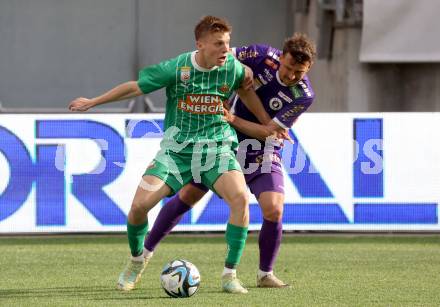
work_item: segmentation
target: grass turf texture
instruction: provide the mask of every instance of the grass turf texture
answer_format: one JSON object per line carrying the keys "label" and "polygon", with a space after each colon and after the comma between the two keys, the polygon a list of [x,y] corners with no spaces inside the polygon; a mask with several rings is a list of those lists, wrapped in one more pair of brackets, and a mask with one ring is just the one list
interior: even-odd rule
{"label": "grass turf texture", "polygon": [[[285,236],[276,267],[277,277],[294,285],[292,289],[260,289],[255,287],[255,278],[258,261],[258,251],[257,236],[250,235],[239,269],[239,277],[250,290],[248,295],[229,295],[221,292],[220,279],[225,253],[225,243],[222,236],[169,236],[159,245],[137,289],[128,293],[121,293],[115,289],[117,278],[128,257],[128,247],[126,238],[122,236],[107,237],[103,236],[31,237],[0,237],[0,306],[186,306],[431,306],[438,306],[440,302],[440,237],[433,236]],[[173,299],[168,297],[160,287],[159,276],[163,265],[168,261],[179,257],[184,258],[194,263],[200,270],[202,279],[200,291],[194,296],[186,299]]]}

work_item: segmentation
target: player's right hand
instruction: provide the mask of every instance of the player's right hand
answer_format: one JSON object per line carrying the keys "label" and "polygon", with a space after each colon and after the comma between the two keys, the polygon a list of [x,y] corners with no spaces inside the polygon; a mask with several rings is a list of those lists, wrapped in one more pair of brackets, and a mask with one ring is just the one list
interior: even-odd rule
{"label": "player's right hand", "polygon": [[279,139],[283,139],[288,141],[292,144],[294,144],[294,140],[291,138],[287,129],[285,129],[282,131],[277,132],[275,136]]}
{"label": "player's right hand", "polygon": [[87,98],[81,97],[79,97],[70,102],[69,106],[69,110],[71,111],[78,112],[84,112],[93,107],[93,105],[92,100]]}

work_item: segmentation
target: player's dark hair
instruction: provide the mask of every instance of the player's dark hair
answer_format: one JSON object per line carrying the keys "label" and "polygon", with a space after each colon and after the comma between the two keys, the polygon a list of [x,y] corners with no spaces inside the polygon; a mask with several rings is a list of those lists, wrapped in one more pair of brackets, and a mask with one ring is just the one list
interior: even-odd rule
{"label": "player's dark hair", "polygon": [[203,36],[208,33],[212,33],[221,32],[223,33],[228,32],[230,33],[232,30],[232,26],[224,19],[218,17],[212,16],[204,16],[197,24],[195,27],[194,32],[196,41],[198,40]]}
{"label": "player's dark hair", "polygon": [[293,36],[285,40],[283,48],[283,54],[290,53],[293,59],[298,63],[303,64],[306,62],[314,63],[313,62],[316,55],[316,48],[314,43],[303,33],[295,33]]}

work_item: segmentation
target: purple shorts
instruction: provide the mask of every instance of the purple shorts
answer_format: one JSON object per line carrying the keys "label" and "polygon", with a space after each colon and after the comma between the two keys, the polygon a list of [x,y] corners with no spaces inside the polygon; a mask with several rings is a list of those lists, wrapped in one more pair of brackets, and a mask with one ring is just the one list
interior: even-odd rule
{"label": "purple shorts", "polygon": [[258,199],[262,192],[278,192],[284,194],[284,178],[282,173],[273,171],[270,173],[262,173],[258,175],[253,177],[252,180],[248,181],[246,180],[247,184],[250,189],[251,193]]}
{"label": "purple shorts", "polygon": [[[261,173],[255,176],[245,176],[246,182],[252,194],[258,199],[260,194],[263,192],[278,192],[284,194],[284,178],[282,172],[273,171],[269,173]],[[202,190],[207,192],[209,190],[206,186],[201,183],[196,183],[192,180],[190,183],[196,187]]]}

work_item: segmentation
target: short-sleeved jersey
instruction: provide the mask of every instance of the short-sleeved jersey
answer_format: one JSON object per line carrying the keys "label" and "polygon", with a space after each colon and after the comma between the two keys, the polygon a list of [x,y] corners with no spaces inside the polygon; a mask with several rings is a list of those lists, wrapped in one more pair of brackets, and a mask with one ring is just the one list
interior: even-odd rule
{"label": "short-sleeved jersey", "polygon": [[[302,80],[292,86],[287,86],[279,79],[278,69],[280,65],[279,59],[282,53],[280,50],[266,45],[252,45],[238,48],[233,48],[233,52],[239,61],[251,68],[254,74],[254,85],[256,92],[263,104],[264,108],[271,118],[280,126],[286,129],[291,127],[298,116],[308,109],[312,102],[315,96],[307,76]],[[234,113],[241,118],[254,122],[259,123],[257,119],[246,107],[240,99],[237,99],[234,106]],[[257,150],[253,151],[248,149],[247,155],[257,157],[264,152],[264,142],[261,142],[261,150]],[[249,137],[237,131],[239,140],[248,139]],[[279,146],[275,146],[275,153],[279,153],[281,149]]]}
{"label": "short-sleeved jersey", "polygon": [[171,127],[178,127],[178,133],[172,136],[174,141],[180,143],[187,142],[193,144],[201,140],[208,140],[220,142],[227,138],[236,144],[237,138],[235,131],[223,118],[223,104],[240,85],[244,77],[244,67],[229,53],[224,65],[207,69],[198,65],[195,59],[196,51],[180,54],[175,58],[142,69],[139,74],[138,84],[143,93],[146,94],[166,86],[166,92],[167,100],[164,127],[165,131]]}

